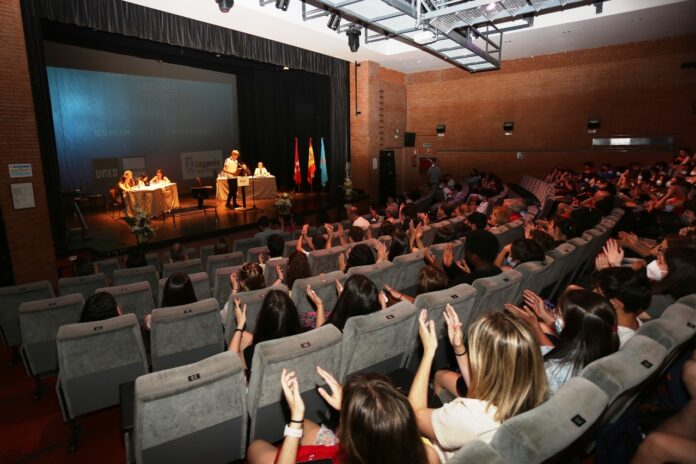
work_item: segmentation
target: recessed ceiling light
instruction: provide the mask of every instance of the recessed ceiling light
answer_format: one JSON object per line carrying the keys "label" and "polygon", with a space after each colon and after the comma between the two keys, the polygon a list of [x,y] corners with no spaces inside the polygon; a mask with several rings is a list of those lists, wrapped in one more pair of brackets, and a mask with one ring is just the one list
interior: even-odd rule
{"label": "recessed ceiling light", "polygon": [[568,34],[572,32],[569,30],[564,30],[563,29],[562,34]]}
{"label": "recessed ceiling light", "polygon": [[486,6],[486,10],[488,11],[492,11],[496,9],[496,2],[491,2]]}

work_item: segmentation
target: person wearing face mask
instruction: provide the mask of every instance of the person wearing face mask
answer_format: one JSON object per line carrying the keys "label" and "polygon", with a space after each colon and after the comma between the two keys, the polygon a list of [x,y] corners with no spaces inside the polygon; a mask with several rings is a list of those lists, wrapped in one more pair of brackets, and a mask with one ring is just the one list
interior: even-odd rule
{"label": "person wearing face mask", "polygon": [[[525,307],[521,308],[510,304],[505,305],[506,310],[514,314],[532,327],[540,343],[545,362],[545,368],[551,394],[555,394],[568,379],[578,375],[583,368],[595,360],[609,355],[617,351],[620,343],[617,331],[617,321],[614,308],[607,298],[592,291],[581,289],[572,289],[565,292],[558,301],[559,315],[555,316],[547,310],[541,298],[530,299],[525,295]],[[556,343],[551,342],[544,332],[548,325],[555,328],[558,338]],[[544,322],[544,326],[537,322],[540,318]]]}
{"label": "person wearing face mask", "polygon": [[666,271],[661,279],[653,284],[653,295],[648,308],[640,317],[643,321],[660,317],[667,307],[682,297],[696,293],[696,238],[675,236],[668,239],[670,245],[664,252],[663,262]]}

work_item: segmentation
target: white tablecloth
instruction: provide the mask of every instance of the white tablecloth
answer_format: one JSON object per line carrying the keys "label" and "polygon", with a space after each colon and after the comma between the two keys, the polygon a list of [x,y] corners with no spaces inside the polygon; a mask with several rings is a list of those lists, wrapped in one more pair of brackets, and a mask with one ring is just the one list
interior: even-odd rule
{"label": "white tablecloth", "polygon": [[176,183],[169,183],[169,184],[138,187],[130,191],[124,193],[124,198],[127,214],[132,216],[136,207],[140,207],[144,211],[152,216],[157,216],[166,211],[179,207],[178,189]]}
{"label": "white tablecloth", "polygon": [[[277,186],[275,176],[262,176],[257,177],[249,176],[250,185],[246,187],[246,198],[250,200],[253,194],[256,199],[273,199],[277,198]],[[216,200],[222,202],[226,201],[229,190],[228,186],[227,179],[222,177],[217,177],[217,187]],[[241,186],[238,190],[238,202],[241,202]]]}

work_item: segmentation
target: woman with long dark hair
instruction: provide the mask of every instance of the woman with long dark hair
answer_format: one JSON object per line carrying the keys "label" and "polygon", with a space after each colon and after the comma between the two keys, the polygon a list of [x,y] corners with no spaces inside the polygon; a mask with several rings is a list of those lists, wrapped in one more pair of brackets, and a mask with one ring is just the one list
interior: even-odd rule
{"label": "woman with long dark hair", "polygon": [[330,388],[331,394],[320,387],[319,392],[332,407],[340,412],[340,421],[336,434],[304,418],[305,407],[295,373],[282,370],[281,385],[290,410],[290,422],[286,430],[285,439],[280,449],[263,440],[254,441],[249,448],[247,458],[250,464],[270,463],[287,464],[312,460],[328,460],[334,463],[425,464],[435,464],[439,461],[428,441],[421,438],[414,411],[404,395],[392,386],[387,378],[376,374],[357,374],[350,377],[343,387],[327,372],[317,366],[318,371]]}
{"label": "woman with long dark hair", "polygon": [[169,277],[166,282],[163,291],[162,302],[161,307],[170,307],[183,305],[193,303],[197,301],[193,285],[187,274],[179,272],[176,272]]}
{"label": "woman with long dark hair", "polygon": [[300,279],[307,278],[312,276],[307,256],[304,252],[297,251],[293,251],[288,258],[287,267],[284,278],[286,285],[291,290],[296,279]]}
{"label": "woman with long dark hair", "polygon": [[300,322],[300,318],[296,306],[285,292],[277,290],[272,290],[267,293],[256,319],[255,329],[253,334],[245,330],[246,322],[246,305],[241,305],[239,300],[235,299],[235,317],[237,325],[230,343],[229,350],[238,354],[247,370],[250,371],[255,347],[259,343],[299,334],[303,331]]}
{"label": "woman with long dark hair", "polygon": [[316,326],[317,328],[326,323],[331,323],[342,331],[347,321],[350,317],[370,314],[386,307],[386,297],[383,292],[379,292],[375,284],[368,278],[360,274],[356,274],[348,278],[345,282],[333,310],[328,314],[325,313],[322,300],[318,296],[308,285],[307,290],[307,294],[316,307]]}

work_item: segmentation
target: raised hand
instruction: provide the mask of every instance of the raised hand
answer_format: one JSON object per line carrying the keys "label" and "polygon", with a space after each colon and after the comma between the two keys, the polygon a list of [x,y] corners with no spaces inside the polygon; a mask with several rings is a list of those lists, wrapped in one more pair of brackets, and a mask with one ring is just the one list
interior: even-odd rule
{"label": "raised hand", "polygon": [[281,282],[285,280],[285,277],[283,269],[281,266],[276,266],[276,271],[277,279],[281,281]]}
{"label": "raised hand", "polygon": [[317,308],[322,307],[323,309],[323,302],[320,297],[316,294],[314,290],[312,290],[310,285],[307,285],[306,292],[307,295],[310,300]]}
{"label": "raised hand", "polygon": [[442,258],[443,266],[448,267],[449,267],[453,264],[454,260],[453,248],[452,244],[448,244],[445,248],[443,252]]}
{"label": "raised hand", "polygon": [[385,245],[380,241],[379,240],[375,242],[374,243],[374,247],[377,253],[377,263],[382,262],[387,260],[388,258],[388,252]]}
{"label": "raised hand", "polygon": [[341,272],[345,272],[347,264],[345,263],[347,262],[345,254],[345,253],[340,252],[338,256],[338,268]]}
{"label": "raised hand", "polygon": [[342,386],[332,375],[318,366],[316,368],[317,372],[324,380],[327,384],[331,392],[330,394],[322,387],[318,387],[319,394],[326,400],[328,404],[336,410],[340,412],[342,399]]}
{"label": "raised hand", "polygon": [[455,352],[460,352],[463,347],[463,336],[462,325],[456,312],[450,304],[447,304],[445,308],[444,316],[447,328],[448,337],[451,345],[455,350]]}
{"label": "raised hand", "polygon": [[342,296],[341,295],[343,290],[343,286],[340,280],[336,280],[335,282],[337,294],[338,297]]}
{"label": "raised hand", "polygon": [[602,252],[597,255],[595,259],[595,267],[597,271],[610,267],[608,259],[605,253]]}
{"label": "raised hand", "polygon": [[617,241],[611,238],[604,247],[604,253],[606,256],[610,267],[616,267],[621,266],[622,261],[624,257],[624,251],[619,245]]}
{"label": "raised hand", "polygon": [[506,310],[514,315],[519,319],[526,323],[531,327],[537,324],[537,318],[535,314],[527,307],[521,308],[517,306],[510,304],[505,304],[504,306]]}
{"label": "raised hand", "polygon": [[524,237],[527,239],[532,239],[532,233],[535,229],[535,225],[530,221],[531,222],[526,222],[523,224],[524,232]]}
{"label": "raised hand", "polygon": [[296,421],[304,421],[305,406],[301,396],[298,382],[296,377],[295,372],[289,372],[284,368],[281,374],[281,385],[284,395],[289,407],[291,415],[291,420]]}
{"label": "raised hand", "polygon": [[247,304],[242,305],[239,299],[235,298],[234,301],[235,305],[234,312],[235,315],[236,327],[243,330],[246,325],[247,317]]}
{"label": "raised hand", "polygon": [[427,310],[423,309],[420,314],[419,319],[419,334],[424,350],[424,356],[434,356],[438,343],[437,337],[435,331],[434,322],[431,320],[427,320]]}
{"label": "raised hand", "polygon": [[386,295],[385,292],[381,291],[378,294],[378,299],[382,310],[383,310],[387,308],[388,300]]}
{"label": "raised hand", "polygon": [[230,280],[232,291],[236,293],[239,289],[239,285],[238,274],[237,272],[232,272],[230,276]]}
{"label": "raised hand", "polygon": [[549,312],[543,299],[537,294],[531,290],[523,290],[523,299],[526,306],[528,308],[540,319],[549,325],[553,325],[555,320],[553,314]]}

